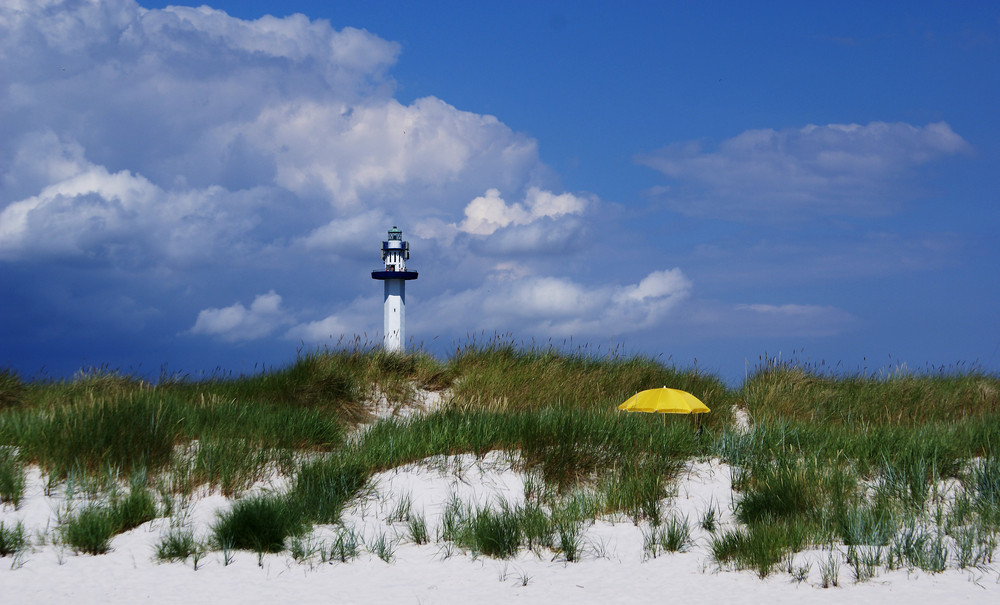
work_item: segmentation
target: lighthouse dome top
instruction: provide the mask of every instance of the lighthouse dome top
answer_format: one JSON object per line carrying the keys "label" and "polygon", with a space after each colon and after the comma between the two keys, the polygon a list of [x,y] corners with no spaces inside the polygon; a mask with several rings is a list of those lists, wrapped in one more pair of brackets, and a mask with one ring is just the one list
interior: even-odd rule
{"label": "lighthouse dome top", "polygon": [[402,240],[402,232],[397,226],[393,226],[388,232],[388,239],[391,241],[398,241]]}

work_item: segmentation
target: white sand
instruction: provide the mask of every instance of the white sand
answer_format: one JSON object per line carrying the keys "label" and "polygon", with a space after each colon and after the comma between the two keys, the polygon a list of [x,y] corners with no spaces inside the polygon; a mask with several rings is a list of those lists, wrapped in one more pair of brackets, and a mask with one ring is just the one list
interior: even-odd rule
{"label": "white sand", "polygon": [[[796,565],[812,564],[807,581],[797,583],[783,570],[761,581],[753,572],[719,571],[708,555],[706,532],[694,528],[695,543],[689,552],[644,557],[642,529],[626,519],[600,521],[586,528],[584,560],[571,564],[527,551],[509,562],[471,555],[456,547],[434,541],[444,506],[453,493],[465,502],[494,503],[501,497],[512,503],[523,502],[523,479],[498,452],[479,462],[470,456],[427,461],[376,476],[374,496],[345,512],[344,521],[369,541],[381,534],[397,541],[392,563],[386,563],[364,549],[353,562],[324,564],[317,557],[300,564],[287,553],[265,556],[259,567],[257,554],[240,551],[227,567],[220,552],[207,553],[195,572],[191,559],[183,563],[158,563],[153,557],[155,547],[171,522],[160,518],[113,539],[111,552],[102,556],[78,555],[53,542],[59,507],[66,506],[58,491],[45,498],[41,474],[33,467],[26,497],[17,510],[6,504],[0,514],[5,526],[22,521],[34,546],[22,559],[0,558],[0,600],[4,603],[291,603],[509,603],[660,603],[694,598],[701,602],[766,603],[885,603],[1000,602],[1000,577],[996,568],[929,574],[920,570],[883,572],[872,580],[855,585],[849,565],[841,564],[839,588],[822,589],[819,566],[828,553],[810,550],[796,556]],[[693,528],[711,502],[719,508],[721,523],[728,523],[732,504],[728,468],[718,463],[694,463],[679,482],[676,495],[663,502],[667,514],[688,515]],[[412,512],[425,515],[433,542],[421,547],[407,541],[406,523],[384,523],[404,498],[410,498]],[[222,496],[210,495],[191,502],[187,519],[198,535],[205,536],[218,511],[230,505]],[[316,540],[329,542],[334,528],[320,527],[314,533]]]}

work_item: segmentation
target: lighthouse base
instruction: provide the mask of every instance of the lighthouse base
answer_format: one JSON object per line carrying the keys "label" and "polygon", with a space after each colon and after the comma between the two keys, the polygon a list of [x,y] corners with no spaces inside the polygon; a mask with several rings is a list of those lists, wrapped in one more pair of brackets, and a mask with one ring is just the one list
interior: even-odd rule
{"label": "lighthouse base", "polygon": [[384,350],[388,352],[402,352],[405,342],[405,281],[401,279],[385,279],[384,284],[384,337],[383,342]]}

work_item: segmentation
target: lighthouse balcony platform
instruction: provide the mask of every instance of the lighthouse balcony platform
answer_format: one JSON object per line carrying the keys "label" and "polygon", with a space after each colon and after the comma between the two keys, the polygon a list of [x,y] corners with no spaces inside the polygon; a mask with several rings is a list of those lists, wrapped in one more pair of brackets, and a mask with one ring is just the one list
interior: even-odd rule
{"label": "lighthouse balcony platform", "polygon": [[372,271],[372,278],[378,280],[392,280],[396,279],[405,280],[413,280],[418,278],[418,272],[414,271]]}

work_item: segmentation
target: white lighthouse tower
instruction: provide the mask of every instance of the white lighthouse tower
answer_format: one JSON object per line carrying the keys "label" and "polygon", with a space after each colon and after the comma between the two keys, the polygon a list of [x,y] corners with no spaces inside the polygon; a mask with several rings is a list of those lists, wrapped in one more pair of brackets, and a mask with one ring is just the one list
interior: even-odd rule
{"label": "white lighthouse tower", "polygon": [[391,352],[402,351],[405,343],[405,281],[418,279],[418,272],[406,270],[405,261],[409,259],[409,243],[402,240],[402,232],[394,225],[388,232],[388,240],[382,242],[381,257],[385,265],[384,271],[372,271],[372,279],[384,281],[384,350]]}

